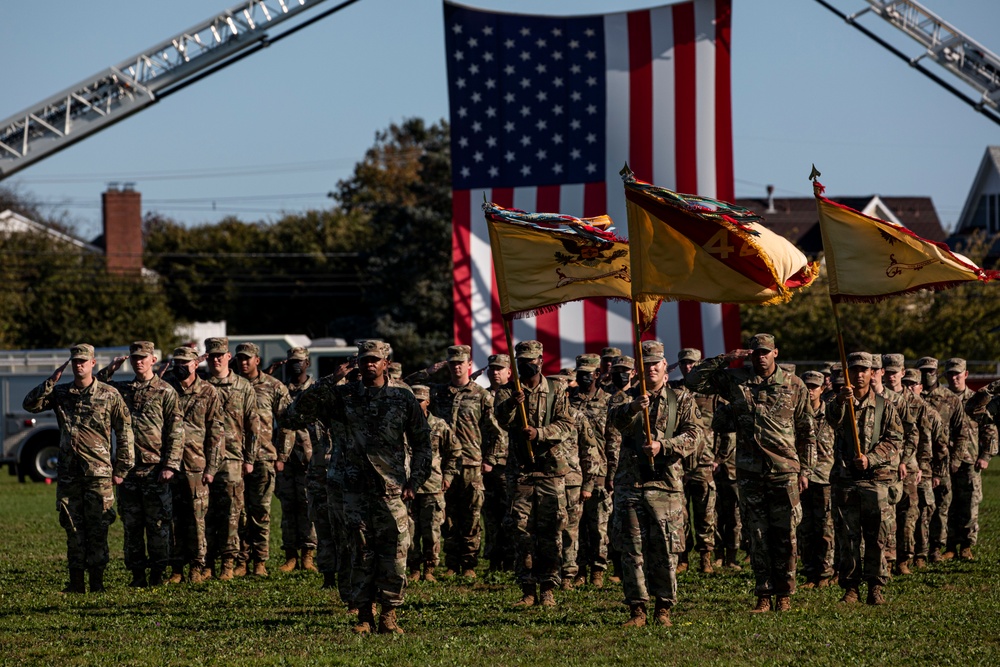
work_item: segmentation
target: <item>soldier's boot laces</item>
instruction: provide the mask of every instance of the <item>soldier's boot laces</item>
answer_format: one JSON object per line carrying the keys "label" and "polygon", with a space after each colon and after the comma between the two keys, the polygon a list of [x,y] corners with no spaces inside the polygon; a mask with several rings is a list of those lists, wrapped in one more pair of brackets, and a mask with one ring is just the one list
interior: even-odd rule
{"label": "soldier's boot laces", "polygon": [[132,579],[129,584],[130,587],[137,588],[144,588],[148,586],[144,569],[137,568],[132,570]]}
{"label": "soldier's boot laces", "polygon": [[604,584],[604,571],[600,570],[592,570],[590,574],[590,584],[599,589],[603,588]]}
{"label": "soldier's boot laces", "polygon": [[927,566],[927,562],[926,558],[922,557],[916,557],[913,564],[916,569],[925,569]]}
{"label": "soldier's boot laces", "polygon": [[670,617],[670,608],[664,603],[657,601],[655,606],[653,619],[656,624],[662,627],[672,627],[672,623]]}
{"label": "soldier's boot laces", "polygon": [[296,569],[299,563],[297,550],[287,549],[285,550],[286,560],[278,569],[282,572],[290,572]]}
{"label": "soldier's boot laces", "polygon": [[83,568],[71,568],[69,571],[70,578],[68,584],[61,592],[64,594],[84,594],[86,591],[85,587],[84,572]]}
{"label": "soldier's boot laces", "polygon": [[522,586],[522,597],[518,602],[514,603],[513,607],[524,608],[531,607],[535,605],[537,597],[535,586],[532,584]]}
{"label": "soldier's boot laces", "polygon": [[850,604],[858,603],[860,599],[860,595],[857,587],[851,587],[846,589],[843,595],[840,600],[841,603]]}
{"label": "soldier's boot laces", "polygon": [[310,572],[318,572],[318,569],[315,564],[315,549],[311,548],[304,548],[301,555],[300,564],[301,569]]}
{"label": "soldier's boot laces", "polygon": [[735,571],[739,571],[743,568],[738,564],[737,557],[737,549],[726,548],[725,551],[725,563],[726,567]]}
{"label": "soldier's boot laces", "polygon": [[623,627],[645,627],[647,620],[647,613],[645,603],[637,603],[630,606],[630,617],[623,625]]}
{"label": "soldier's boot laces", "polygon": [[352,627],[352,631],[356,634],[371,634],[375,629],[375,603],[366,603],[359,606],[357,613],[357,623]]}
{"label": "soldier's boot laces", "polygon": [[89,578],[89,587],[91,593],[97,593],[106,591],[104,584],[104,567],[95,567],[88,570]]}
{"label": "soldier's boot laces", "polygon": [[320,589],[331,589],[336,588],[336,573],[332,572],[323,572],[323,583]]}
{"label": "soldier's boot laces", "polygon": [[751,613],[762,613],[771,611],[772,607],[771,598],[770,596],[758,596],[755,607],[751,611]]}
{"label": "soldier's boot laces", "polygon": [[541,589],[540,604],[544,607],[555,607],[557,604],[554,595],[554,584],[548,583],[546,584],[542,584]]}
{"label": "soldier's boot laces", "polygon": [[881,605],[885,604],[885,599],[883,591],[883,586],[874,584],[870,584],[868,589],[867,604],[872,605]]}
{"label": "soldier's boot laces", "polygon": [[423,575],[423,581],[429,582],[433,582],[437,581],[434,575],[435,567],[434,565],[425,565]]}
{"label": "soldier's boot laces", "polygon": [[221,564],[221,572],[217,578],[221,581],[228,581],[234,579],[234,566],[232,558],[223,558]]}
{"label": "soldier's boot laces", "polygon": [[910,559],[904,559],[906,560],[899,561],[897,565],[897,571],[899,575],[909,575],[912,573],[910,567]]}
{"label": "soldier's boot laces", "polygon": [[268,577],[268,573],[266,567],[265,562],[259,560],[255,562],[253,568],[253,575],[259,577]]}
{"label": "soldier's boot laces", "polygon": [[149,587],[159,586],[164,583],[164,568],[157,567],[155,568],[151,568],[150,572],[149,581]]}
{"label": "soldier's boot laces", "polygon": [[702,552],[700,558],[700,570],[702,573],[709,574],[714,572],[711,555],[709,552]]}
{"label": "soldier's boot laces", "polygon": [[970,547],[967,546],[962,549],[960,555],[960,559],[967,561],[974,561],[975,559],[972,552]]}
{"label": "soldier's boot laces", "polygon": [[404,634],[403,629],[398,625],[397,621],[396,608],[383,609],[379,617],[378,630],[378,634]]}
{"label": "soldier's boot laces", "polygon": [[790,596],[784,595],[780,595],[776,597],[776,602],[775,611],[780,612],[785,612],[791,610],[791,600]]}
{"label": "soldier's boot laces", "polygon": [[243,577],[247,575],[247,562],[243,561],[239,561],[234,568],[232,573],[233,577]]}

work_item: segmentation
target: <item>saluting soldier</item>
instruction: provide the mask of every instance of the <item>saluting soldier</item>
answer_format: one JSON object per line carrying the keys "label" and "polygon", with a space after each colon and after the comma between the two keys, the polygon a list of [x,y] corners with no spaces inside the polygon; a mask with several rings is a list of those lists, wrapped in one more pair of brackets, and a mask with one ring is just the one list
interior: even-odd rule
{"label": "saluting soldier", "polygon": [[[505,533],[503,523],[509,507],[506,470],[508,453],[507,434],[502,428],[493,440],[488,452],[484,452],[483,461],[484,500],[482,513],[484,528],[483,553],[492,571],[508,570],[513,565],[514,551],[512,542]],[[510,381],[511,371],[510,357],[506,354],[495,354],[488,357],[487,375],[490,385],[488,389],[496,401],[497,392]]]}
{"label": "saluting soldier", "polygon": [[835,431],[826,418],[826,403],[821,400],[826,380],[821,372],[809,370],[802,374],[802,379],[807,388],[811,407],[813,411],[817,446],[815,463],[809,471],[808,486],[801,494],[803,517],[799,530],[800,538],[799,542],[804,575],[807,581],[801,588],[807,589],[829,587],[834,573],[834,551],[835,539],[832,508],[831,474],[834,462]]}

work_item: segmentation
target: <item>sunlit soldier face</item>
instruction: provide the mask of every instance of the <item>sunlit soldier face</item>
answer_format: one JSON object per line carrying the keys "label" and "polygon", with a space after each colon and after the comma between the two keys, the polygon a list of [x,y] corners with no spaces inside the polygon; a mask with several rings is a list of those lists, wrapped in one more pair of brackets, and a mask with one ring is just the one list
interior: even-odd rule
{"label": "sunlit soldier face", "polygon": [[226,373],[231,356],[229,352],[224,353],[213,353],[208,355],[208,363],[210,371],[213,376],[220,377]]}
{"label": "sunlit soldier face", "polygon": [[965,390],[968,371],[957,372],[953,371],[946,372],[947,381],[950,389],[954,392],[958,393]]}
{"label": "sunlit soldier face", "polygon": [[688,374],[691,370],[697,364],[691,360],[683,360],[679,362],[678,368],[681,372],[683,377],[687,377]]}
{"label": "sunlit soldier face", "polygon": [[807,388],[810,400],[810,401],[814,402],[819,401],[823,391],[823,386],[819,385],[807,384]]}
{"label": "sunlit soldier face", "polygon": [[869,388],[873,376],[871,368],[860,366],[850,367],[848,372],[850,379],[852,385],[863,394]]}
{"label": "sunlit soldier face", "polygon": [[454,383],[462,382],[469,377],[472,363],[470,359],[463,361],[449,361],[448,365],[451,378]]}
{"label": "sunlit soldier face", "polygon": [[489,380],[493,386],[501,386],[505,384],[509,381],[511,374],[511,369],[508,367],[494,366],[490,366],[488,372]]}
{"label": "sunlit soldier face", "polygon": [[80,380],[85,380],[91,377],[96,363],[96,359],[73,359],[71,363],[72,371],[75,379]]}
{"label": "sunlit soldier face", "polygon": [[133,355],[129,357],[130,364],[134,372],[138,376],[143,376],[151,372],[153,365],[156,361],[156,357],[152,355]]}
{"label": "sunlit soldier face", "polygon": [[666,372],[667,364],[665,360],[651,363],[644,363],[644,370],[647,383],[653,387],[658,387],[664,380],[666,376]]}
{"label": "sunlit soldier face", "polygon": [[753,368],[758,375],[767,376],[774,372],[778,355],[778,349],[768,350],[761,348],[753,350],[751,357]]}
{"label": "sunlit soldier face", "polygon": [[237,362],[241,375],[252,375],[257,372],[260,364],[260,358],[254,355],[237,354]]}

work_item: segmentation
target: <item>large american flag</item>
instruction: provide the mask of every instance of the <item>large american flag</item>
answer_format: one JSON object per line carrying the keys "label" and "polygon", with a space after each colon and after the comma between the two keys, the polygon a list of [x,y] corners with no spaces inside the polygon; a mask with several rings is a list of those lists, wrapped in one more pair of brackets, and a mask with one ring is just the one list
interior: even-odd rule
{"label": "large american flag", "polygon": [[[445,3],[445,25],[450,103],[453,180],[454,337],[457,343],[472,345],[474,365],[484,367],[488,354],[506,349],[485,219],[481,207],[484,198],[504,207],[588,217],[609,213],[620,236],[628,234],[624,194],[619,172],[626,161],[639,178],[671,189],[730,201],[734,200],[730,82],[730,34],[731,0],[696,0],[646,10],[605,15],[558,17],[496,13]],[[574,356],[610,345],[632,354],[630,304],[597,299],[563,305],[556,311],[513,321],[514,341],[536,338],[544,344],[546,374],[573,363]],[[684,302],[663,304],[653,335],[662,341],[671,360],[681,348],[694,347],[711,356],[740,346],[739,312],[736,306]]]}

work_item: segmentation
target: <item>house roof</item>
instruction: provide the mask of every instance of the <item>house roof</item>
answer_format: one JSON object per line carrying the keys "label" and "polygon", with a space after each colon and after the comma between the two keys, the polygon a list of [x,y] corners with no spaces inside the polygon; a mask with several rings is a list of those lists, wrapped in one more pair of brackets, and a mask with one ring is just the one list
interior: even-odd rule
{"label": "house roof", "polygon": [[104,254],[103,249],[48,225],[35,221],[9,209],[0,213],[0,233],[10,233],[29,232],[44,233],[60,241],[71,244],[88,252],[99,254]]}
{"label": "house roof", "polygon": [[974,178],[956,226],[956,233],[960,234],[974,228],[973,219],[983,190],[992,179],[995,187],[996,180],[1000,177],[1000,146],[988,146]]}

